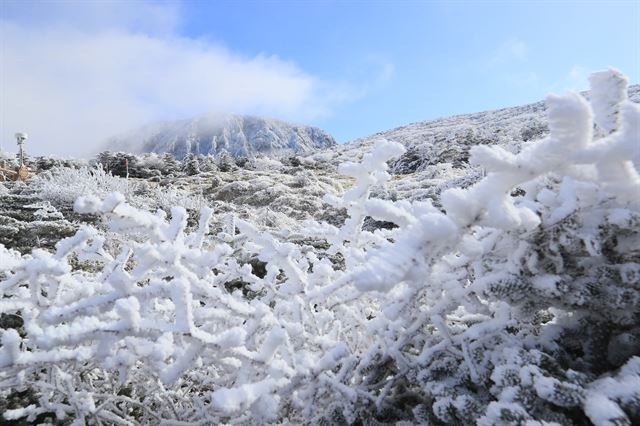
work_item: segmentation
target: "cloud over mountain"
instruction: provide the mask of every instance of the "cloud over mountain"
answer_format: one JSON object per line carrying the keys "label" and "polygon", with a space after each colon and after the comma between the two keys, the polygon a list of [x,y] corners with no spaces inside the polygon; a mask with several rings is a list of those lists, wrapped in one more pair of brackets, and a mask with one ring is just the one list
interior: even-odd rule
{"label": "cloud over mountain", "polygon": [[328,83],[302,69],[295,64],[271,55],[244,56],[212,41],[181,36],[175,29],[179,22],[179,12],[173,5],[140,3],[135,7],[121,7],[118,3],[108,4],[96,2],[78,8],[46,7],[26,13],[23,9],[8,7],[2,13],[0,35],[2,46],[0,81],[3,88],[0,103],[2,130],[0,137],[5,148],[13,141],[13,132],[29,131],[31,152],[86,155],[107,137],[158,119],[184,117],[211,111],[262,114],[297,120],[309,120],[327,113],[340,97]]}

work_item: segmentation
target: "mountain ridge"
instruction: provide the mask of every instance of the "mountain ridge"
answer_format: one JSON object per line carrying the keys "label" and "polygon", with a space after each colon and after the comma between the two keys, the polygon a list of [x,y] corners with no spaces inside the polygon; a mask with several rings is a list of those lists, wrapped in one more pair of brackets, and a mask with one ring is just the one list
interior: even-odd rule
{"label": "mountain ridge", "polygon": [[[345,161],[358,161],[364,152],[369,152],[378,139],[386,139],[400,143],[408,150],[399,159],[392,161],[390,171],[394,174],[405,174],[423,170],[428,167],[443,163],[451,163],[456,167],[466,160],[470,146],[481,144],[486,145],[498,144],[513,152],[517,152],[524,143],[544,137],[548,132],[545,100],[528,104],[485,111],[449,116],[406,124],[389,130],[379,132],[330,147],[330,149],[308,155],[312,157],[323,157],[333,163],[338,164]],[[633,102],[640,103],[640,85],[633,85],[628,87],[628,98]],[[588,99],[589,92],[580,93]]]}
{"label": "mountain ridge", "polygon": [[[418,125],[446,121],[455,121],[481,117],[487,114],[499,114],[507,112],[520,111],[526,112],[543,113],[546,111],[545,100],[542,100],[529,103],[503,107],[481,111],[472,112],[441,116],[424,120],[421,120],[404,124],[385,130],[380,131],[350,140],[341,145],[365,139],[373,138],[377,136],[381,136]],[[636,84],[628,86],[628,94],[629,100],[636,103],[640,103],[640,84]],[[579,93],[587,99],[589,99],[589,91],[584,91]]]}
{"label": "mountain ridge", "polygon": [[110,138],[106,143],[109,150],[123,150],[135,153],[170,153],[180,160],[189,154],[204,155],[218,155],[225,151],[233,157],[254,157],[260,154],[270,156],[304,153],[336,145],[334,138],[328,133],[318,127],[292,123],[281,120],[248,115],[241,115],[222,113],[200,115],[191,119],[167,120],[147,125],[124,134]]}

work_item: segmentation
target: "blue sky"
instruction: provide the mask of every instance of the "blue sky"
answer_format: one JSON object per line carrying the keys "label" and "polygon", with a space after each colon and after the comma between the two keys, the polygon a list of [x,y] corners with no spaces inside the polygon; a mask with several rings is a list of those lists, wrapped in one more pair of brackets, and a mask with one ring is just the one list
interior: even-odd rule
{"label": "blue sky", "polygon": [[357,1],[305,2],[230,2],[206,7],[200,2],[187,3],[185,31],[191,36],[212,38],[250,56],[264,52],[295,61],[300,67],[328,80],[345,81],[363,94],[337,107],[331,116],[315,120],[342,141],[415,121],[454,114],[479,111],[540,100],[550,91],[588,88],[587,78],[588,72],[611,66],[619,68],[636,84],[640,77],[640,2],[591,1],[483,2],[460,1],[454,2],[399,1],[375,2]]}
{"label": "blue sky", "polygon": [[640,1],[430,2],[422,1],[313,1],[57,2],[2,1],[0,7],[3,36],[0,40],[1,125],[4,144],[16,127],[35,130],[35,147],[43,152],[75,154],[107,136],[150,121],[189,116],[212,111],[260,114],[319,125],[331,133],[341,142],[420,120],[516,105],[543,99],[548,92],[586,89],[588,72],[612,66],[624,72],[633,84],[640,81]]}

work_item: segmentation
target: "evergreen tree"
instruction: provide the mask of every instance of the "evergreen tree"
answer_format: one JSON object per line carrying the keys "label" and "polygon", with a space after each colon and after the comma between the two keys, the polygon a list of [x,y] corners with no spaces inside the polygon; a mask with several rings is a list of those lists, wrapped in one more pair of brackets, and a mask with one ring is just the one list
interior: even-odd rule
{"label": "evergreen tree", "polygon": [[182,162],[182,169],[183,173],[188,174],[186,175],[192,176],[196,175],[200,173],[200,167],[198,157],[192,153],[188,153]]}
{"label": "evergreen tree", "polygon": [[218,162],[217,160],[218,169],[223,172],[229,172],[236,168],[235,162],[228,152],[226,150],[222,150],[218,156]]}
{"label": "evergreen tree", "polygon": [[200,171],[205,172],[209,172],[216,171],[217,169],[216,158],[209,154],[208,155],[199,157],[200,169]]}
{"label": "evergreen tree", "polygon": [[171,153],[165,153],[162,158],[162,164],[163,162],[162,171],[162,175],[168,176],[175,175],[181,168],[180,164]]}

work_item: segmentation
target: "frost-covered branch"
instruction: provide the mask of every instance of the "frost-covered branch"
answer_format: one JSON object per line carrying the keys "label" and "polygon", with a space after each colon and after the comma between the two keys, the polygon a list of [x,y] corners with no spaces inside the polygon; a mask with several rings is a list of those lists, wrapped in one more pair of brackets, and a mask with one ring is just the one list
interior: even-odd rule
{"label": "frost-covered branch", "polygon": [[[217,212],[202,208],[199,224],[190,229],[185,208],[172,208],[170,218],[133,207],[119,194],[78,198],[75,211],[103,216],[109,227],[107,235],[89,226],[57,244],[54,254],[40,249],[22,257],[0,246],[2,313],[21,318],[22,325],[2,331],[0,353],[0,393],[31,389],[29,404],[4,412],[4,419],[70,418],[83,423],[150,424],[197,424],[257,422],[375,423],[403,421],[430,424],[563,424],[630,425],[640,417],[640,319],[640,214],[638,164],[640,109],[625,99],[626,79],[614,70],[593,75],[591,103],[577,94],[547,97],[550,136],[529,144],[515,154],[498,147],[475,146],[470,161],[488,174],[467,189],[453,188],[442,193],[440,209],[432,203],[371,199],[371,188],[388,180],[387,162],[405,151],[400,144],[383,141],[359,163],[346,163],[339,170],[356,181],[341,197],[327,196],[326,201],[349,214],[342,226],[307,221],[296,242],[229,215],[225,229],[214,236],[208,224]],[[366,217],[394,224],[372,232],[362,228]]]}

